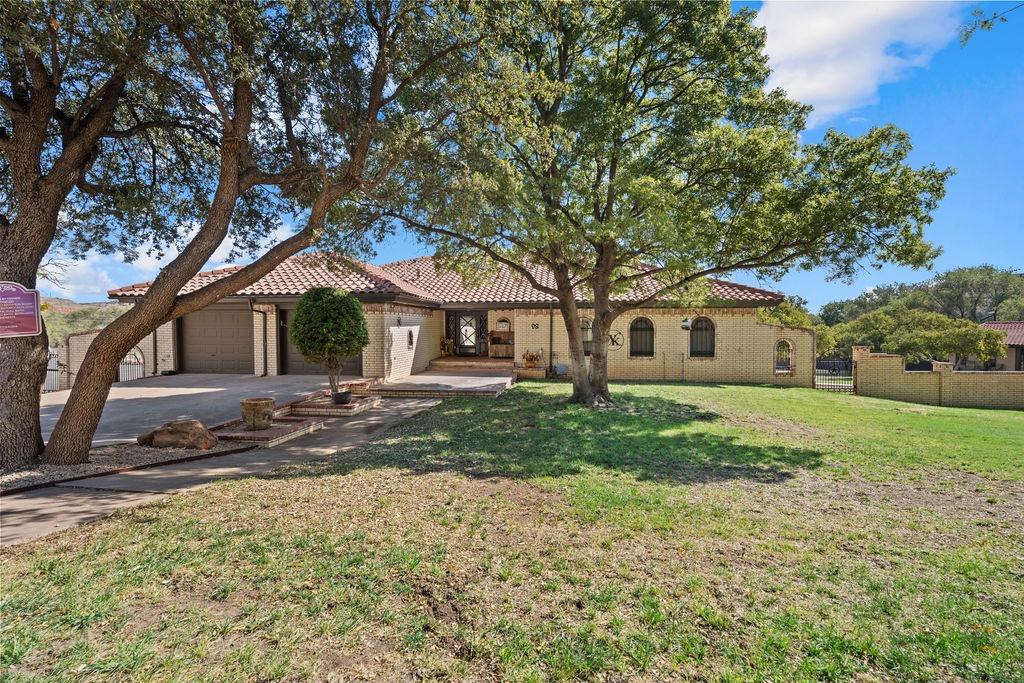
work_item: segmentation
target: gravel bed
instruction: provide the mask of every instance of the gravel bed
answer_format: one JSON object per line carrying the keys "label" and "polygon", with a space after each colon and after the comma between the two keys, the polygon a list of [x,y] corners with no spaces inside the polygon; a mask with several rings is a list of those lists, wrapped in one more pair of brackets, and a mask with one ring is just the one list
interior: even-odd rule
{"label": "gravel bed", "polygon": [[157,463],[236,449],[244,444],[227,442],[219,443],[211,449],[205,450],[178,448],[155,448],[139,446],[133,442],[96,447],[90,450],[89,462],[73,465],[38,464],[30,468],[13,471],[0,468],[0,492],[88,475],[95,475],[127,467]]}

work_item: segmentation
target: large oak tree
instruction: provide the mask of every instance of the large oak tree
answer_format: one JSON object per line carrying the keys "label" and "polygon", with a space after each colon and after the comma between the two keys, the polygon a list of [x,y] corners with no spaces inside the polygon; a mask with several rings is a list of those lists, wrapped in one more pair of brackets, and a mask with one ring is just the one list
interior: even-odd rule
{"label": "large oak tree", "polygon": [[[180,96],[183,74],[174,61],[161,54],[160,26],[129,3],[82,2],[4,2],[0,20],[0,278],[33,288],[48,251],[58,242],[70,253],[90,245],[101,250],[119,249],[130,258],[140,244],[170,239],[177,225],[198,218],[206,204],[203,192],[209,179],[211,117],[207,111]],[[48,337],[44,335],[0,340],[0,460],[5,468],[21,466],[32,460],[42,447],[38,416],[39,391],[46,374]]]}
{"label": "large oak tree", "polygon": [[[317,243],[350,251],[366,246],[365,227],[352,222],[344,204],[361,193],[376,190],[398,164],[429,150],[427,133],[447,125],[459,105],[459,80],[471,73],[477,25],[461,3],[390,0],[373,2],[212,5],[205,3],[146,3],[135,10],[161,42],[160,59],[171,60],[182,74],[174,91],[181,100],[210,115],[212,169],[204,190],[188,196],[202,206],[201,218],[177,236],[181,252],[159,272],[141,301],[99,334],[87,353],[68,400],[43,454],[45,460],[64,463],[84,460],[118,364],[125,353],[159,325],[203,307],[259,279],[288,256]],[[253,251],[277,224],[282,209],[298,213],[300,229],[230,276],[184,295],[178,293],[228,236]],[[23,447],[10,456],[23,461],[36,450]],[[94,244],[87,233],[81,243]]]}
{"label": "large oak tree", "polygon": [[[438,246],[442,260],[461,268],[488,259],[505,265],[557,300],[571,348],[574,400],[586,403],[610,401],[607,377],[607,333],[617,317],[630,308],[687,294],[705,277],[742,270],[775,277],[793,268],[822,268],[832,277],[849,277],[862,262],[926,266],[937,252],[922,238],[950,171],[908,166],[909,136],[894,127],[877,128],[858,138],[830,130],[820,142],[801,143],[807,108],[765,88],[768,75],[764,30],[755,26],[752,10],[731,11],[729,2],[614,2],[602,0],[584,3],[520,2],[511,30],[501,36],[493,91],[479,102],[481,124],[442,145],[450,161],[444,173],[420,173],[418,191],[400,206],[379,202],[366,210],[403,221]],[[593,343],[588,367],[584,355],[578,308],[580,298],[592,307]],[[615,296],[640,281],[648,282],[643,295],[628,300]],[[535,265],[552,271],[555,285],[547,285],[532,274]]]}

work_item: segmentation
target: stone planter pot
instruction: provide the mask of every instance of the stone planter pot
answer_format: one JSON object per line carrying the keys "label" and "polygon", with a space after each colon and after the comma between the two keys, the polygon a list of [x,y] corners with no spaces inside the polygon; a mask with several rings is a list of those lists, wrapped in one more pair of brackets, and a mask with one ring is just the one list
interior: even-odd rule
{"label": "stone planter pot", "polygon": [[269,429],[272,425],[273,414],[275,409],[275,402],[273,398],[265,397],[252,398],[241,400],[242,418],[247,430],[254,431]]}
{"label": "stone planter pot", "polygon": [[352,398],[352,391],[348,390],[331,394],[331,403],[337,405],[342,405],[350,403]]}

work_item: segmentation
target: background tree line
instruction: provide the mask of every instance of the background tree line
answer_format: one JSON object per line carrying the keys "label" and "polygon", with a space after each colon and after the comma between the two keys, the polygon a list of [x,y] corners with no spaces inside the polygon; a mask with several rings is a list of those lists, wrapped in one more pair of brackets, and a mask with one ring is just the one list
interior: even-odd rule
{"label": "background tree line", "polygon": [[807,310],[806,302],[794,296],[776,309],[762,312],[763,319],[778,323],[814,328],[818,334],[818,354],[849,357],[852,345],[867,345],[875,350],[906,355],[909,361],[957,359],[972,355],[986,361],[1003,354],[1004,334],[981,327],[980,323],[991,321],[1024,320],[1024,274],[1010,269],[1000,269],[990,265],[949,270],[921,283],[898,283],[876,287],[854,298],[826,303],[815,316]]}

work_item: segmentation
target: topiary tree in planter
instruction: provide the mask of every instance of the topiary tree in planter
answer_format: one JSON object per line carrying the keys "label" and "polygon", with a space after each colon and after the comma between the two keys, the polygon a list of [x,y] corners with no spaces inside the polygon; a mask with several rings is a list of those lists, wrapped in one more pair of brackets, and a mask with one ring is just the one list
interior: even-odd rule
{"label": "topiary tree in planter", "polygon": [[292,344],[310,362],[321,363],[326,367],[333,396],[340,395],[338,382],[344,358],[358,354],[369,342],[367,325],[362,306],[358,299],[343,290],[323,287],[310,289],[300,297],[288,330]]}

